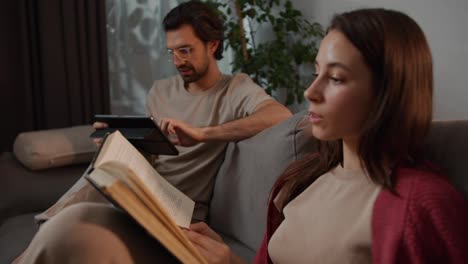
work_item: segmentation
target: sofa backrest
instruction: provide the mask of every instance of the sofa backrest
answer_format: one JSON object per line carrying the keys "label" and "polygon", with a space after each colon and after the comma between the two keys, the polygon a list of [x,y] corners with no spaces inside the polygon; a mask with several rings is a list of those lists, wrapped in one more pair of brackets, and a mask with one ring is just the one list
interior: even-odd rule
{"label": "sofa backrest", "polygon": [[426,144],[424,152],[428,160],[429,160],[441,168],[443,173],[448,176],[450,180],[455,186],[464,196],[467,201],[468,199],[468,120],[459,120],[457,121],[434,121]]}
{"label": "sofa backrest", "polygon": [[236,240],[249,247],[252,251],[256,251],[261,242],[265,227],[267,202],[270,191],[275,181],[283,172],[289,164],[315,149],[315,142],[310,136],[310,129],[303,128],[309,126],[304,111],[248,139],[235,143],[228,144],[224,161],[218,172],[211,204],[208,222],[215,230]]}

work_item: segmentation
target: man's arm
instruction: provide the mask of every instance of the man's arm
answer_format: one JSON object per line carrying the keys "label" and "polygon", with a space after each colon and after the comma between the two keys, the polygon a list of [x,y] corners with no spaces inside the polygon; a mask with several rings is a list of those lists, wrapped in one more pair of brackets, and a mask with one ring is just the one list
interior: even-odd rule
{"label": "man's arm", "polygon": [[258,105],[253,113],[249,116],[223,124],[216,126],[203,128],[206,141],[239,141],[253,136],[265,129],[270,127],[286,119],[292,115],[290,111],[286,107],[274,100],[270,99],[263,102]]}
{"label": "man's arm", "polygon": [[[270,127],[286,119],[292,115],[290,111],[284,106],[273,99],[269,99],[259,104],[251,115],[237,120],[232,121],[216,126],[197,128],[189,125],[181,121],[167,118],[162,119],[160,125],[163,131],[164,131],[168,134],[170,139],[176,144],[187,146],[195,145],[200,142],[213,141],[239,141],[250,137],[269,127]],[[178,136],[176,137],[171,137],[171,134]]]}

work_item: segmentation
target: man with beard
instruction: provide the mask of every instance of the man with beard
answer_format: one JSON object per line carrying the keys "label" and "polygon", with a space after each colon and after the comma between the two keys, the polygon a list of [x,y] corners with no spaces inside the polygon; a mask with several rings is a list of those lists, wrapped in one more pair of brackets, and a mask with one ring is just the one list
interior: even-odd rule
{"label": "man with beard", "polygon": [[[170,11],[163,20],[163,26],[165,31],[168,60],[177,68],[179,75],[155,82],[147,97],[148,113],[157,121],[161,128],[177,146],[180,154],[176,156],[164,156],[152,157],[152,163],[156,170],[172,184],[185,193],[197,203],[193,217],[196,221],[203,221],[207,214],[209,202],[214,184],[214,176],[221,163],[227,142],[245,139],[285,119],[291,115],[288,109],[274,100],[245,74],[227,75],[221,73],[216,61],[222,58],[223,44],[223,21],[216,12],[204,3],[196,1],[191,1],[181,4]],[[105,124],[97,123],[94,128],[102,128]]]}

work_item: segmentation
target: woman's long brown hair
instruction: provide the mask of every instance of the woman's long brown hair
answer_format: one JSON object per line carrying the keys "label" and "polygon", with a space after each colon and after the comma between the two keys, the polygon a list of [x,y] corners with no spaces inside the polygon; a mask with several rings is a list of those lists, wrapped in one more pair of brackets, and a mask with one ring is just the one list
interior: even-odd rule
{"label": "woman's long brown hair", "polygon": [[[336,30],[344,34],[347,38],[360,52],[372,72],[373,85],[375,98],[358,147],[358,154],[363,165],[372,181],[384,188],[394,191],[394,180],[388,169],[392,169],[395,165],[404,163],[414,166],[417,161],[417,153],[425,139],[429,130],[432,118],[433,75],[431,53],[424,33],[414,20],[401,12],[383,9],[361,9],[336,15],[332,20],[328,31]],[[305,158],[290,165],[284,173],[284,181],[285,203],[289,202],[302,192],[319,177],[341,163],[343,159],[341,140],[330,142],[319,142],[318,153],[312,153]]]}

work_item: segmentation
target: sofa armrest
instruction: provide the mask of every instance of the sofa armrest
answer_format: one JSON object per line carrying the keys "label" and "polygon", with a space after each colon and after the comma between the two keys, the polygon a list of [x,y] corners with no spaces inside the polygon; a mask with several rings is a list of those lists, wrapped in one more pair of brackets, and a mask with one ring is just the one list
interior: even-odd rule
{"label": "sofa armrest", "polygon": [[44,210],[50,206],[59,199],[61,195],[67,191],[79,178],[85,170],[88,165],[77,165],[55,168],[39,171],[31,171],[18,162],[11,152],[0,153],[0,224],[8,218],[19,214]]}

